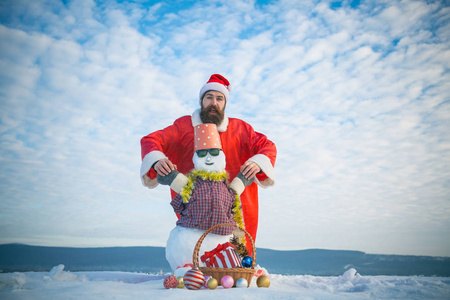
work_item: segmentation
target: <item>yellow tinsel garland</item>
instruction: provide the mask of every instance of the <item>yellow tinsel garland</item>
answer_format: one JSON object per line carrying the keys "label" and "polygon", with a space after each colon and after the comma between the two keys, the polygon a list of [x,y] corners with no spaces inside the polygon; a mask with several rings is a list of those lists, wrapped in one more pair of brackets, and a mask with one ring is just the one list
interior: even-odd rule
{"label": "yellow tinsel garland", "polygon": [[[207,180],[219,182],[224,180],[228,180],[228,172],[220,172],[216,173],[202,170],[192,170],[188,175],[188,182],[183,188],[180,194],[182,198],[183,203],[189,203],[196,181],[198,177],[202,178],[203,180]],[[235,197],[232,210],[233,216],[236,223],[239,227],[244,228],[245,224],[243,219],[242,208],[240,200],[240,196],[234,191]],[[245,244],[245,238],[240,238],[241,242]]]}

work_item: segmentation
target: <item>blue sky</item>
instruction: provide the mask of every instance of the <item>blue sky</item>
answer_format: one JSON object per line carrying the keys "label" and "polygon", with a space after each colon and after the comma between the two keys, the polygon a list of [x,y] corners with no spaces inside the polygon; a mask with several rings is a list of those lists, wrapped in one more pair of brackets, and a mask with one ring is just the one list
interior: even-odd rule
{"label": "blue sky", "polygon": [[450,256],[450,102],[450,7],[442,1],[165,1],[10,1],[0,3],[0,243],[20,242],[37,245],[89,247],[150,245],[163,247],[176,219],[170,207],[167,186],[149,190],[142,186],[139,178],[141,137],[171,124],[176,117],[192,113],[198,106],[198,91],[212,73],[219,73],[228,78],[233,86],[227,110],[229,116],[244,119],[275,142],[279,152],[276,167],[276,186],[260,190],[260,218],[257,247],[277,249],[301,249],[316,248],[358,250],[370,253]]}

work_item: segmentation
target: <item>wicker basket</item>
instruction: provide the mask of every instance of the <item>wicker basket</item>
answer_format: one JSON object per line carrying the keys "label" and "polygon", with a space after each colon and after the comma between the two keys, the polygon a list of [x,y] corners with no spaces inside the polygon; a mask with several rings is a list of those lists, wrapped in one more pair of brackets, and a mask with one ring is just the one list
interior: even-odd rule
{"label": "wicker basket", "polygon": [[[249,286],[255,272],[254,268],[255,264],[255,260],[256,252],[254,243],[252,238],[248,232],[244,229],[234,224],[222,223],[214,226],[207,230],[199,239],[194,249],[193,256],[193,268],[197,268],[206,276],[210,276],[216,279],[220,285],[220,283],[222,278],[227,275],[233,277],[235,283],[239,278],[245,278]],[[204,267],[199,267],[199,253],[201,245],[207,234],[217,228],[222,226],[230,226],[238,228],[244,232],[249,239],[252,245],[252,257],[253,259],[251,268],[226,268]]]}

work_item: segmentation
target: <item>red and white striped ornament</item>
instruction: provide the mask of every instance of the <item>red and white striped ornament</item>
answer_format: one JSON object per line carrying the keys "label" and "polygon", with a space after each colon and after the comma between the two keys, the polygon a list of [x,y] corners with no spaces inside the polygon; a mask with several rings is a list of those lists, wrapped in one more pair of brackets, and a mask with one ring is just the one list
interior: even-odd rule
{"label": "red and white striped ornament", "polygon": [[187,271],[184,276],[184,281],[185,287],[191,290],[196,290],[200,289],[203,285],[205,281],[204,275],[203,274],[200,270],[196,269],[192,269],[188,271]]}

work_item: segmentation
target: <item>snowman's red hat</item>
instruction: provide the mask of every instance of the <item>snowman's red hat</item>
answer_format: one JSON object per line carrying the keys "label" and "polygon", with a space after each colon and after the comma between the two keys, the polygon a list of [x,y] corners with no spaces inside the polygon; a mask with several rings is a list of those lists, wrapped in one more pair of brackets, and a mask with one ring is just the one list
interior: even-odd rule
{"label": "snowman's red hat", "polygon": [[200,124],[194,127],[194,134],[195,138],[194,143],[195,151],[206,149],[212,149],[216,148],[221,150],[222,148],[221,142],[218,130],[216,125],[211,123],[204,124]]}

